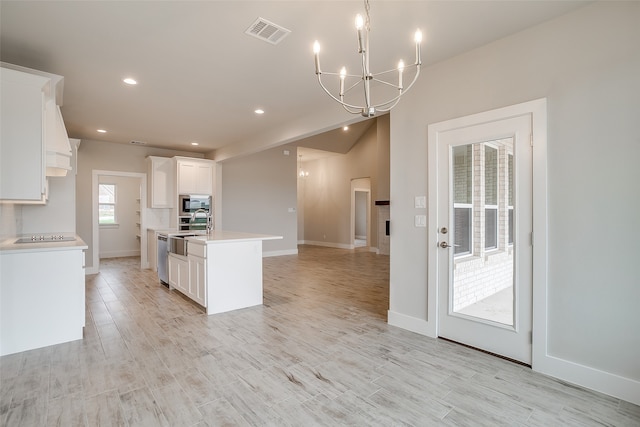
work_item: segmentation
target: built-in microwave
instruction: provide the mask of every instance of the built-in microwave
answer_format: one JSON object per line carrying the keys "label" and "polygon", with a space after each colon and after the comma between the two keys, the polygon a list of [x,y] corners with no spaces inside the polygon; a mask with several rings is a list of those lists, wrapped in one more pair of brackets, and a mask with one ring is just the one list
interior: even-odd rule
{"label": "built-in microwave", "polygon": [[205,211],[209,213],[211,212],[211,205],[212,197],[208,195],[180,195],[178,209],[179,207],[179,216],[190,216],[199,209],[203,209]]}

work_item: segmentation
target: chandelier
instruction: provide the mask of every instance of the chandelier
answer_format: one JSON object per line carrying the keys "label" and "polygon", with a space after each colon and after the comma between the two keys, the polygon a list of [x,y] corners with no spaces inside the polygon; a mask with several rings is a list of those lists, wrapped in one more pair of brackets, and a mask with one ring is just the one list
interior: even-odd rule
{"label": "chandelier", "polygon": [[309,176],[309,172],[302,169],[302,155],[299,155],[299,171],[298,175],[300,178],[304,178],[308,176]]}
{"label": "chandelier", "polygon": [[[413,65],[406,67],[402,59],[399,63],[397,68],[377,73],[371,73],[369,65],[369,34],[370,30],[369,1],[365,0],[366,21],[359,13],[356,17],[355,23],[358,43],[358,52],[361,56],[362,74],[347,74],[346,68],[342,67],[339,73],[321,72],[319,55],[320,49],[319,41],[314,42],[315,70],[320,86],[330,97],[342,105],[345,110],[352,114],[360,114],[365,117],[372,117],[378,112],[390,111],[399,101],[402,95],[408,91],[416,81],[420,72],[421,58],[420,47],[422,40],[422,33],[418,29],[415,34],[415,43],[416,59]],[[372,81],[397,88],[397,96],[392,96],[389,100],[372,105],[370,85]],[[363,85],[364,99],[364,105],[355,105],[345,102],[345,94],[361,84]],[[322,74],[339,77],[339,91],[337,96],[331,93],[324,84],[322,80]],[[405,88],[403,84],[403,74],[406,69],[415,67],[414,77],[410,84]],[[397,84],[384,80],[383,76],[389,79],[389,74],[397,74]],[[351,84],[354,79],[355,83]]]}

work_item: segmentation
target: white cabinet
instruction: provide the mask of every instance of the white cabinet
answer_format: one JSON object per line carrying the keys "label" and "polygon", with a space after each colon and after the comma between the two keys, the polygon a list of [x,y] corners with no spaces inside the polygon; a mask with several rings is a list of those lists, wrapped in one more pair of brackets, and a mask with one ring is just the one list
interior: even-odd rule
{"label": "white cabinet", "polygon": [[174,253],[169,255],[169,286],[179,291],[199,304],[206,307],[207,278],[206,269],[206,260],[205,255],[207,246],[188,243],[189,251],[188,257],[176,256]]}
{"label": "white cabinet", "polygon": [[177,194],[192,194],[213,195],[213,168],[214,162],[210,160],[176,157],[177,183]]}
{"label": "white cabinet", "polygon": [[0,251],[0,296],[0,355],[10,354],[75,340],[82,339],[85,322],[85,280],[83,247],[56,248],[51,250],[33,249],[29,247],[8,251]]}
{"label": "white cabinet", "polygon": [[0,173],[0,199],[31,203],[44,203],[46,193],[44,136],[45,132],[45,91],[49,90],[50,79],[2,67],[0,72],[1,82],[0,88],[1,104]]}
{"label": "white cabinet", "polygon": [[173,158],[147,156],[148,200],[148,208],[172,208],[174,205],[174,186],[175,176]]}
{"label": "white cabinet", "polygon": [[186,257],[177,256],[173,254],[169,254],[168,263],[169,283],[170,287],[180,290],[182,293],[187,294],[189,289],[189,265]]}
{"label": "white cabinet", "polygon": [[200,257],[189,255],[188,258],[190,275],[189,280],[189,287],[188,296],[202,306],[206,307],[206,260]]}

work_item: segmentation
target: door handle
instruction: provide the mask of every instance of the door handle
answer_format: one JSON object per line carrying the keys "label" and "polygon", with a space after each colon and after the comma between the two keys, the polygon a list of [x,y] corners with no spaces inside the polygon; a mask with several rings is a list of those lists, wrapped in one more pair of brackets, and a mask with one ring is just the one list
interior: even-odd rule
{"label": "door handle", "polygon": [[438,244],[439,247],[444,249],[451,248],[458,246],[460,245],[449,245],[447,242],[443,241]]}

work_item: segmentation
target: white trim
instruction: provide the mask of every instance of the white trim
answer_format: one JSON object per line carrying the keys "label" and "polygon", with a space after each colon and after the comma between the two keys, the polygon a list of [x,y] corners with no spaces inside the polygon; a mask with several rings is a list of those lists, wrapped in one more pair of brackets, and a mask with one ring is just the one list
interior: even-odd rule
{"label": "white trim", "polygon": [[142,251],[138,250],[120,250],[122,251],[117,251],[103,252],[99,255],[100,259],[113,258],[121,257],[125,257],[140,256]]}
{"label": "white trim", "polygon": [[106,223],[102,224],[99,224],[99,228],[102,229],[115,229],[119,228],[120,224],[118,223]]}
{"label": "white trim", "polygon": [[145,173],[99,170],[93,170],[92,175],[92,268],[85,268],[85,274],[95,274],[99,273],[99,231],[100,227],[98,221],[98,194],[99,176],[104,175],[136,178],[140,179],[140,221],[141,269],[149,268],[147,249],[146,212],[147,188],[147,175]]}
{"label": "white trim", "polygon": [[574,384],[601,392],[640,406],[640,382],[569,361],[556,357],[547,354],[545,357],[537,361],[536,371],[565,381]]}
{"label": "white trim", "polygon": [[435,322],[429,322],[422,319],[413,317],[400,313],[389,310],[387,311],[388,317],[387,322],[391,325],[433,338],[437,338],[437,335],[435,327]]}
{"label": "white trim", "polygon": [[335,243],[329,242],[315,241],[305,240],[304,239],[303,244],[310,245],[326,247],[342,249],[354,249],[354,245]]}
{"label": "white trim", "polygon": [[295,249],[291,249],[289,250],[285,250],[269,251],[263,252],[263,258],[270,257],[280,256],[289,255],[297,255],[299,250]]}

